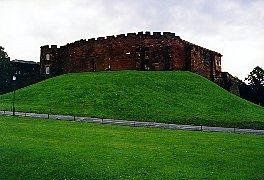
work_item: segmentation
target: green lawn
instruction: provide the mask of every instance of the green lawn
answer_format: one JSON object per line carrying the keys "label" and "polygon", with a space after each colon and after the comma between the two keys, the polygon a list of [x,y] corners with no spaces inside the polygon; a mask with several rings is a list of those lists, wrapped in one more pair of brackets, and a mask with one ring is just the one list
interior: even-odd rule
{"label": "green lawn", "polygon": [[157,129],[122,127],[118,126],[49,120],[7,116],[0,116],[0,179],[117,179],[232,179],[264,179],[264,136],[221,133],[191,132],[193,131],[177,131]]}
{"label": "green lawn", "polygon": [[[210,81],[194,73],[177,71],[162,72],[122,71],[114,72],[95,72],[89,73],[67,74],[50,79],[20,90],[16,92],[16,110],[21,111],[30,111],[44,113],[48,113],[50,108],[53,114],[66,114],[82,116],[132,120],[187,124],[218,126],[264,129],[264,108],[253,104],[229,93]],[[0,109],[11,109],[13,93],[0,96]]]}

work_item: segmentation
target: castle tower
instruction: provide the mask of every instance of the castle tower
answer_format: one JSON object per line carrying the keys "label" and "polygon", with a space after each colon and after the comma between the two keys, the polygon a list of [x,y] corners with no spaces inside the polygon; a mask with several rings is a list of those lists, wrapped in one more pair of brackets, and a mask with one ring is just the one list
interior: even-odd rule
{"label": "castle tower", "polygon": [[59,57],[59,50],[56,45],[51,45],[51,47],[50,47],[47,45],[41,47],[40,64],[40,71],[41,75],[51,76],[55,76],[60,74],[61,72],[61,68]]}

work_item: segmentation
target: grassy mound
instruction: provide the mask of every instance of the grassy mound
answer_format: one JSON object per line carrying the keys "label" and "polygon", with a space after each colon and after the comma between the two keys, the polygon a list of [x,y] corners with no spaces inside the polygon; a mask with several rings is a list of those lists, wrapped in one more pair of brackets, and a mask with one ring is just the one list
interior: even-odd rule
{"label": "grassy mound", "polygon": [[0,179],[262,179],[264,172],[264,153],[263,149],[264,143],[262,136],[221,133],[214,133],[183,131],[177,131],[157,129],[123,127],[110,125],[102,125],[87,123],[66,122],[62,121],[45,120],[21,117],[14,117],[0,116]]}
{"label": "grassy mound", "polygon": [[[189,124],[233,127],[264,128],[264,108],[253,104],[229,93],[215,84],[200,76],[189,72],[164,72],[117,71],[115,72],[105,72],[68,74],[50,79],[20,90],[16,92],[16,97],[15,106],[18,111],[31,111],[35,112],[48,113],[50,109],[55,114],[64,114],[95,117],[132,120],[153,121],[159,122]],[[0,96],[0,109],[11,109],[13,93]]]}

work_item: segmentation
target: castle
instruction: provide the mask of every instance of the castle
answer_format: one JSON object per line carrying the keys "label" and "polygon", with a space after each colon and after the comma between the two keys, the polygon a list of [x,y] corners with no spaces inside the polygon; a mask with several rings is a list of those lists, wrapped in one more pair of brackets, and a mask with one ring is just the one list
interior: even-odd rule
{"label": "castle", "polygon": [[153,35],[149,32],[140,32],[135,33],[122,34],[115,36],[111,36],[94,38],[86,40],[80,40],[73,43],[58,47],[55,45],[41,47],[40,64],[40,74],[48,76],[55,76],[66,73],[85,72],[111,70],[115,71],[120,70],[152,70],[161,71],[184,70],[194,72],[203,76],[214,82],[222,76],[221,59],[222,55],[219,53],[196,45],[182,39],[174,33],[168,32],[153,32]]}

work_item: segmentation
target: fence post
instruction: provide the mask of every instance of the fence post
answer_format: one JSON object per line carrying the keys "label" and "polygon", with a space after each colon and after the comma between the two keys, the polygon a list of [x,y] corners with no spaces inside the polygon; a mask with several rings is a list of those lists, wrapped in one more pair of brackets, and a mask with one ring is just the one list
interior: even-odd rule
{"label": "fence post", "polygon": [[203,131],[203,126],[201,124],[201,131]]}
{"label": "fence post", "polygon": [[73,119],[75,122],[76,119],[75,118],[75,114],[73,118],[75,119]]}
{"label": "fence post", "polygon": [[134,128],[136,125],[135,120],[134,122]]}
{"label": "fence post", "polygon": [[15,108],[14,106],[12,110],[13,112],[13,116],[15,116]]}
{"label": "fence post", "polygon": [[234,133],[236,133],[236,128],[234,128]]}
{"label": "fence post", "polygon": [[49,119],[50,118],[51,110],[52,109],[49,109],[48,118]]}

